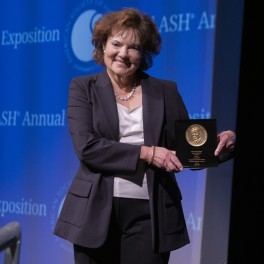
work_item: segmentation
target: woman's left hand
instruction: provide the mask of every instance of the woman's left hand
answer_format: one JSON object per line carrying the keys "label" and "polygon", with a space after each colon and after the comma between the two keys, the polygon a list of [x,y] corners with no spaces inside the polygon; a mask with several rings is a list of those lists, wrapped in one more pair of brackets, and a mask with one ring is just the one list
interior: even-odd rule
{"label": "woman's left hand", "polygon": [[217,156],[221,153],[224,152],[229,152],[233,151],[233,150],[235,146],[236,138],[236,134],[231,130],[226,130],[217,135],[217,138],[218,144],[216,149],[214,155]]}

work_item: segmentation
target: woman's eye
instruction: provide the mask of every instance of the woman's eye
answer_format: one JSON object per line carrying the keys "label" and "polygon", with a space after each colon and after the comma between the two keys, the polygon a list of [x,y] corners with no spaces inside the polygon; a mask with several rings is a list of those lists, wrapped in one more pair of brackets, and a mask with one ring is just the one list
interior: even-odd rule
{"label": "woman's eye", "polygon": [[111,44],[115,47],[119,47],[120,46],[119,43],[113,43]]}
{"label": "woman's eye", "polygon": [[141,52],[141,48],[138,46],[133,46],[131,47],[130,48],[130,49],[137,52]]}

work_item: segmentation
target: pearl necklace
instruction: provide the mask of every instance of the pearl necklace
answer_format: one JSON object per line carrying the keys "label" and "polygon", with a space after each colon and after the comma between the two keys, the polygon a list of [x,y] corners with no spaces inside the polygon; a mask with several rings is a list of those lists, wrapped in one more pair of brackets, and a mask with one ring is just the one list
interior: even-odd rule
{"label": "pearl necklace", "polygon": [[136,87],[136,82],[134,82],[133,87],[131,91],[128,95],[124,96],[119,95],[116,93],[115,92],[115,96],[118,100],[119,99],[123,101],[127,101],[131,99],[134,95]]}

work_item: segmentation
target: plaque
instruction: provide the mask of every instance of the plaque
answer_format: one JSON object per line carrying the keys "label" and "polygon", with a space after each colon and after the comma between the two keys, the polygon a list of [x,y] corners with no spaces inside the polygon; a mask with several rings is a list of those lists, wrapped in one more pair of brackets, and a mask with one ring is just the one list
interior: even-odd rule
{"label": "plaque", "polygon": [[216,119],[191,119],[187,120],[179,120],[175,121],[176,144],[175,145],[176,154],[179,159],[185,168],[200,168],[213,167],[218,165],[218,161],[216,156],[214,156],[214,152],[217,146],[217,136]]}

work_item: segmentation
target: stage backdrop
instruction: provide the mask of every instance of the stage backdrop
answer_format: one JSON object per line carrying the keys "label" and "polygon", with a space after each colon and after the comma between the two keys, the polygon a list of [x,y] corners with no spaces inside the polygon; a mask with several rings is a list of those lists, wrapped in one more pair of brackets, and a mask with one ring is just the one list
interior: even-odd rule
{"label": "stage backdrop", "polygon": [[[163,38],[163,47],[160,55],[154,59],[154,66],[147,72],[158,77],[176,81],[189,112],[190,118],[211,118],[211,103],[216,12],[216,0],[183,0],[173,1],[169,0],[159,1],[152,0],[140,1],[80,0],[54,1],[6,0],[1,2],[0,19],[0,74],[0,144],[1,148],[0,171],[0,226],[14,220],[20,222],[22,229],[21,264],[59,264],[73,264],[72,245],[53,235],[53,229],[70,183],[77,169],[78,161],[74,153],[68,131],[68,126],[66,116],[69,81],[76,76],[95,73],[103,69],[92,61],[92,46],[90,40],[94,23],[98,17],[109,11],[132,6],[140,9],[151,15],[155,21]],[[172,253],[170,264],[201,264],[201,256],[206,178],[208,170],[194,171],[186,170],[176,175],[183,195],[183,205],[191,241],[189,245]],[[227,241],[219,241],[219,246],[226,245]]]}

